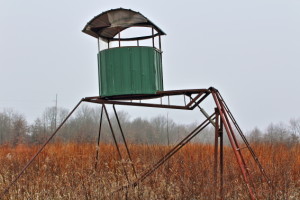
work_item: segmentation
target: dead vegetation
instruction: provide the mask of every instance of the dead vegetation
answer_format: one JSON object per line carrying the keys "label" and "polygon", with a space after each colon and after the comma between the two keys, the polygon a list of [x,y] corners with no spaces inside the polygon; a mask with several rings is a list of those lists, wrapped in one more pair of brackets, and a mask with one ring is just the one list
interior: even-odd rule
{"label": "dead vegetation", "polygon": [[[95,170],[95,145],[70,143],[64,144],[57,143],[49,145],[26,171],[3,199],[128,199],[213,199],[215,190],[213,179],[213,146],[200,144],[189,144],[183,148],[154,173],[136,187],[116,193],[111,193],[127,183],[122,166],[125,167],[131,182],[135,180],[130,163],[126,157],[120,161],[114,146],[109,144],[101,144],[100,151],[100,159]],[[271,191],[252,162],[245,149],[245,155],[256,190],[257,198],[262,199],[300,199],[300,144],[291,146],[283,145],[259,144],[253,146],[262,164],[276,187]],[[37,150],[38,146],[19,145],[15,147],[5,146],[0,146],[0,187],[1,193]],[[230,147],[225,147],[224,189],[225,199],[249,199],[249,197],[234,156]],[[172,147],[159,145],[129,145],[138,175],[150,167]],[[126,151],[122,146],[121,150],[124,156]]]}

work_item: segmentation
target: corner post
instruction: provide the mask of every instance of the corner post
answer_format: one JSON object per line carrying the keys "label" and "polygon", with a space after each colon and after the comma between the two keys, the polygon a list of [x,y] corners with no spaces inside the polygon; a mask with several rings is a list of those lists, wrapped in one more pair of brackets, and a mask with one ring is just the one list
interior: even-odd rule
{"label": "corner post", "polygon": [[217,195],[218,181],[218,149],[219,130],[219,112],[217,108],[215,108],[215,113],[216,117],[215,122],[215,133],[214,150],[214,189],[214,199],[217,199]]}
{"label": "corner post", "polygon": [[224,190],[223,192],[224,182],[223,174],[224,168],[224,160],[223,153],[224,155],[223,142],[223,123],[224,122],[220,121],[219,138],[220,136],[220,196],[221,200],[225,199],[224,198]]}

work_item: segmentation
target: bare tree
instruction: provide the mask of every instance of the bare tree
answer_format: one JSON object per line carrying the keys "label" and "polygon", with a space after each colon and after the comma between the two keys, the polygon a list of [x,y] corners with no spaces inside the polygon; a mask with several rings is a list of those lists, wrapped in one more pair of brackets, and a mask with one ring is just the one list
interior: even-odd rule
{"label": "bare tree", "polygon": [[29,137],[27,129],[27,122],[24,116],[18,113],[11,109],[7,109],[0,113],[0,144],[6,143],[10,143],[14,145],[18,144],[19,143],[23,143],[28,142],[27,140]]}
{"label": "bare tree", "polygon": [[291,142],[296,143],[298,143],[300,138],[300,118],[297,119],[293,118],[295,119],[291,119],[289,123],[289,127],[291,134]]}
{"label": "bare tree", "polygon": [[12,122],[11,111],[6,110],[0,113],[0,144],[7,143],[9,142],[9,137],[11,132],[12,126]]}
{"label": "bare tree", "polygon": [[249,137],[249,142],[254,143],[258,143],[262,142],[263,136],[263,134],[261,130],[256,127],[250,132]]}
{"label": "bare tree", "polygon": [[167,139],[168,141],[167,134],[167,118],[165,116],[161,115],[154,117],[150,120],[150,122],[153,126],[154,130],[154,140],[155,140],[160,143],[165,144],[167,144]]}
{"label": "bare tree", "polygon": [[27,122],[24,116],[22,115],[15,114],[13,120],[13,128],[11,137],[11,141],[13,145],[16,145],[22,143],[28,143],[28,137],[29,137],[27,129]]}
{"label": "bare tree", "polygon": [[297,119],[293,118],[295,119],[291,119],[290,122],[290,128],[293,134],[297,135],[299,138],[300,134],[300,118]]}

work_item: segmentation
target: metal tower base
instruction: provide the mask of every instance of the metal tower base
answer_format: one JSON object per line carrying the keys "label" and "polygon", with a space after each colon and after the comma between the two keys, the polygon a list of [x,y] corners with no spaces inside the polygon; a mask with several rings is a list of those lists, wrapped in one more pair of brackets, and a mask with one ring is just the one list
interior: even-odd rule
{"label": "metal tower base", "polygon": [[[108,97],[87,97],[80,100],[80,101],[43,145],[39,150],[25,166],[5,190],[0,197],[4,196],[10,188],[19,178],[25,171],[45,147],[82,102],[87,102],[101,104],[102,106],[97,144],[100,145],[100,137],[103,118],[103,112],[106,115],[118,154],[119,158],[122,159],[122,155],[112,126],[110,120],[106,107],[109,104],[113,105],[114,114],[115,114],[122,137],[124,143],[126,148],[126,152],[130,160],[132,160],[125,136],[118,117],[115,105],[150,107],[173,109],[190,110],[197,108],[199,108],[206,118],[204,121],[176,145],[150,168],[138,176],[132,161],[132,169],[135,176],[135,181],[130,181],[125,167],[123,166],[124,173],[128,182],[128,184],[114,191],[114,193],[128,188],[137,186],[170,158],[206,127],[211,123],[215,128],[214,168],[214,186],[216,189],[215,198],[220,197],[220,199],[224,199],[224,194],[223,187],[224,183],[223,174],[224,170],[223,147],[223,136],[225,131],[227,135],[245,183],[247,187],[250,199],[257,199],[255,192],[254,186],[252,182],[250,174],[242,153],[241,149],[248,149],[256,164],[259,168],[262,175],[271,188],[273,187],[269,178],[264,170],[255,153],[249,144],[240,128],[222,97],[216,88],[212,88],[206,89],[176,90],[170,91],[161,91],[151,95],[127,95]],[[199,105],[210,95],[212,95],[216,107],[213,113],[209,116]],[[183,96],[184,103],[181,105],[175,105],[170,103],[170,96]],[[144,100],[161,98],[160,103],[149,103],[143,102]],[[241,148],[239,142],[236,137],[236,133],[241,137],[243,142],[246,146]],[[97,166],[98,160],[99,148],[96,149],[96,156],[95,169]],[[167,104],[163,102],[163,98],[167,98]],[[220,191],[216,191],[218,187]]]}

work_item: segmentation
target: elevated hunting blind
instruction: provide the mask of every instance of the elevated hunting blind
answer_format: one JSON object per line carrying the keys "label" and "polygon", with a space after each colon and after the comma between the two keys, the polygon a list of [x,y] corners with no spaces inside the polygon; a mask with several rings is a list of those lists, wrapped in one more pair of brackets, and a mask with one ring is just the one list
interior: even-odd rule
{"label": "elevated hunting blind", "polygon": [[[270,194],[273,194],[273,184],[260,163],[256,154],[250,145],[222,96],[217,89],[211,87],[207,89],[190,89],[163,91],[161,36],[166,34],[140,13],[127,9],[118,8],[104,12],[95,17],[84,27],[83,32],[97,38],[98,44],[98,56],[99,96],[95,96],[82,98],[79,102],[50,136],[32,158],[6,188],[0,196],[1,199],[7,194],[10,189],[56,134],[64,124],[80,105],[83,101],[102,105],[100,118],[94,170],[97,170],[97,166],[99,159],[100,143],[103,120],[105,114],[110,130],[120,160],[123,160],[125,152],[130,162],[122,162],[124,174],[128,184],[113,190],[110,195],[119,192],[126,191],[126,198],[127,200],[128,189],[137,186],[141,183],[207,127],[210,125],[214,128],[214,157],[213,172],[214,198],[209,199],[225,199],[224,174],[224,151],[223,136],[227,135],[246,186],[251,200],[260,199],[267,196],[256,196],[256,184],[251,177],[256,174],[263,176],[269,187]],[[204,120],[181,140],[175,145],[170,146],[170,150],[158,161],[143,172],[137,171],[135,167],[135,162],[132,158],[126,141],[124,132],[116,110],[116,106],[128,106],[183,110],[190,111],[198,108],[204,117]],[[126,37],[122,37],[127,30],[138,27],[149,30],[148,35]],[[250,170],[243,155],[246,150],[250,153],[257,168],[256,173],[254,169]],[[121,139],[127,150],[123,153],[120,150],[117,138],[114,129],[118,129],[121,135]],[[114,116],[117,121],[117,127],[112,126],[110,115],[107,110],[108,105],[112,106]],[[212,100],[214,108],[207,112],[203,109],[204,103],[208,99]],[[127,168],[123,163],[130,163],[134,176],[128,176]],[[181,97],[181,102],[175,102],[169,99],[175,97]],[[155,99],[160,98],[160,102],[150,102],[144,100]],[[263,189],[263,195],[266,192],[265,187],[259,187]],[[258,184],[264,184],[260,178]],[[240,136],[241,140],[237,139],[236,135]],[[148,41],[147,46],[143,41]],[[121,182],[114,185],[120,185]]]}
{"label": "elevated hunting blind", "polygon": [[[163,91],[162,59],[161,42],[161,35],[165,35],[165,33],[148,19],[138,12],[127,9],[120,8],[107,11],[102,13],[90,20],[84,28],[83,32],[98,39],[98,61],[99,91],[101,97],[107,97],[121,95],[154,94],[158,91]],[[150,35],[121,38],[121,32],[132,27],[142,27],[149,30]],[[150,46],[141,46],[139,42],[145,40],[150,40]],[[123,46],[121,43],[126,43],[131,45]],[[154,46],[157,42],[158,38],[158,48]],[[117,43],[117,46],[112,46],[113,43]]]}

